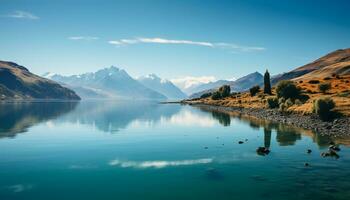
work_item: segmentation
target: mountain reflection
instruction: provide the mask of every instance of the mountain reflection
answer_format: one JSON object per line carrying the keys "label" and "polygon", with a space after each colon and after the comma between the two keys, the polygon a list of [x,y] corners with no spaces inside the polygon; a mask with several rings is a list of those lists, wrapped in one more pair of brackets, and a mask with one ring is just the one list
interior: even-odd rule
{"label": "mountain reflection", "polygon": [[74,123],[85,124],[94,126],[98,129],[105,132],[109,132],[113,133],[125,128],[132,122],[137,121],[142,121],[154,123],[164,118],[169,118],[180,111],[180,106],[176,105],[172,105],[160,104],[156,102],[138,101],[132,102],[134,101],[87,101],[85,102],[81,102],[77,107],[74,112],[70,113],[63,118],[61,118],[57,121],[68,121]]}
{"label": "mountain reflection", "polygon": [[26,132],[28,128],[36,124],[49,120],[54,119],[73,110],[78,103],[76,102],[18,102],[14,103],[0,103],[0,138],[7,137],[15,137],[16,134]]}

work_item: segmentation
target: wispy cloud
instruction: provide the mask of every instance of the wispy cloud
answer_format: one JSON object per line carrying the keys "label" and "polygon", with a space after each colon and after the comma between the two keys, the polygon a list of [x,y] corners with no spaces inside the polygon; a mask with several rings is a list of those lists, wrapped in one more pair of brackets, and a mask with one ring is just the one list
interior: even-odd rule
{"label": "wispy cloud", "polygon": [[35,20],[39,19],[39,17],[29,12],[17,10],[18,11],[15,11],[12,13],[5,16],[7,17],[21,19],[26,19]]}
{"label": "wispy cloud", "polygon": [[182,89],[187,89],[193,86],[194,86],[207,83],[216,81],[216,78],[213,76],[201,76],[197,77],[191,76],[184,76],[186,77],[182,77],[171,79],[171,83],[172,82],[176,85]]}
{"label": "wispy cloud", "polygon": [[108,42],[108,43],[119,46],[136,44],[143,43],[166,44],[174,44],[191,45],[202,46],[206,47],[217,48],[233,50],[245,52],[258,51],[262,51],[266,49],[264,47],[250,46],[245,46],[229,43],[222,43],[224,42],[215,43],[203,41],[182,40],[178,40],[161,38],[136,38],[134,39],[128,39],[112,40]]}
{"label": "wispy cloud", "polygon": [[98,40],[99,38],[100,37],[88,36],[72,36],[67,38],[70,40],[80,40],[89,41]]}
{"label": "wispy cloud", "polygon": [[119,166],[123,168],[161,168],[173,166],[183,166],[190,165],[207,164],[213,162],[213,158],[206,158],[202,159],[188,160],[168,161],[161,161],[163,160],[157,161],[123,161],[118,159],[112,160],[108,163],[111,166]]}

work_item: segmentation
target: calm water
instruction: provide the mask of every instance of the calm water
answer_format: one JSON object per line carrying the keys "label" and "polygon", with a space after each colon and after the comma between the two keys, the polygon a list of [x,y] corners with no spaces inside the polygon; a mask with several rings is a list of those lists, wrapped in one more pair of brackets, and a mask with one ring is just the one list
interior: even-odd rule
{"label": "calm water", "polygon": [[[317,136],[311,132],[243,117],[236,117],[221,113],[207,111],[200,108],[176,105],[164,105],[146,102],[96,102],[62,103],[34,103],[0,104],[0,200],[21,199],[138,199],[274,199],[278,200],[299,199],[350,199],[350,156],[350,138],[329,138]],[[327,150],[330,140],[341,144],[340,158],[321,158],[320,153]],[[255,149],[260,146],[270,147],[271,153],[266,156],[257,155]],[[311,154],[306,153],[306,149],[313,149]],[[310,167],[304,167],[305,162],[310,163]],[[241,139],[245,144],[237,144]]]}

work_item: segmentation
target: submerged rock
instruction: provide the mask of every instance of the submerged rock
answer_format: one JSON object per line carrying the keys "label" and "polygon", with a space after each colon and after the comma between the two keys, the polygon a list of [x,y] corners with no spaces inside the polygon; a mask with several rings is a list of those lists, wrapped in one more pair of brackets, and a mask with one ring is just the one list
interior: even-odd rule
{"label": "submerged rock", "polygon": [[340,149],[337,145],[330,145],[329,148],[329,150],[332,150],[337,152],[341,150]]}
{"label": "submerged rock", "polygon": [[266,147],[258,147],[256,150],[257,154],[259,155],[263,155],[264,156],[269,154],[270,152],[270,150]]}
{"label": "submerged rock", "polygon": [[333,157],[337,159],[340,157],[337,153],[337,152],[331,149],[330,148],[328,152],[322,152],[321,155],[323,157]]}
{"label": "submerged rock", "polygon": [[224,177],[222,173],[218,170],[214,168],[208,168],[205,173],[206,177],[210,180],[219,181],[217,180],[222,180]]}

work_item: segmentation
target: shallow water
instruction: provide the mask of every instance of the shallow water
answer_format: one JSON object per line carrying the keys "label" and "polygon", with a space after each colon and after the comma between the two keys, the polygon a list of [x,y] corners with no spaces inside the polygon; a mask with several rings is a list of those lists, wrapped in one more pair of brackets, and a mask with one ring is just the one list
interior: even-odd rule
{"label": "shallow water", "polygon": [[[0,200],[17,199],[197,199],[279,199],[350,199],[350,139],[321,137],[309,131],[240,116],[230,116],[223,113],[211,112],[201,108],[171,104],[160,104],[149,102],[123,102],[102,101],[76,103],[61,102],[0,104]],[[339,159],[321,157],[319,153],[326,151],[331,140],[340,145]],[[270,147],[271,153],[264,156],[256,154],[256,148],[260,146]],[[306,149],[312,149],[311,155],[306,153]],[[309,167],[303,166],[307,162]],[[243,144],[237,143],[244,140]]]}

